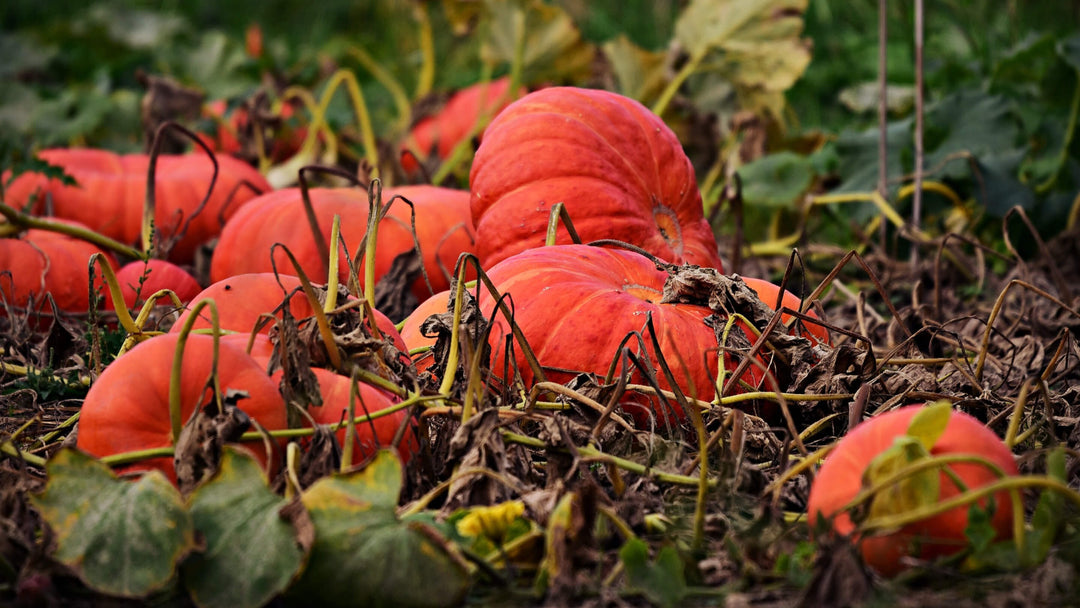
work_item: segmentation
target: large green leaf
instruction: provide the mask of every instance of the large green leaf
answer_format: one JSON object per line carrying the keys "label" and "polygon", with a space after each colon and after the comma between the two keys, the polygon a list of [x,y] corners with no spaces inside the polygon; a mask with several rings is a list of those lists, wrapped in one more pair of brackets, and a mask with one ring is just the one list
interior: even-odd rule
{"label": "large green leaf", "polygon": [[1002,96],[968,90],[949,95],[926,110],[924,142],[926,153],[925,168],[932,169],[944,163],[944,174],[953,178],[970,177],[970,164],[958,155],[969,155],[984,161],[1002,156],[1020,147],[1019,122],[1010,101]]}
{"label": "large green leaf", "polygon": [[299,605],[436,607],[457,605],[462,600],[469,584],[466,566],[460,557],[434,528],[420,521],[400,521],[395,513],[402,482],[402,468],[395,452],[383,451],[362,471],[322,478],[301,496],[315,527],[315,540],[305,572],[291,591],[290,598]]}
{"label": "large green leaf", "polygon": [[258,463],[248,454],[226,447],[218,470],[212,478],[193,492],[187,501],[196,528],[205,538],[206,550],[194,555],[183,565],[184,579],[193,600],[200,606],[228,608],[238,608],[263,606],[287,587],[302,566],[305,554],[297,540],[297,533],[292,523],[281,515],[288,502],[270,489]]}
{"label": "large green leaf", "polygon": [[107,594],[124,597],[141,598],[166,587],[173,579],[179,561],[196,547],[194,527],[178,491],[159,471],[152,471],[133,481],[121,480],[105,465],[82,452],[64,448],[51,458],[46,466],[49,480],[43,492],[32,497],[33,504],[56,534],[57,544],[55,558],[74,570],[89,587]]}

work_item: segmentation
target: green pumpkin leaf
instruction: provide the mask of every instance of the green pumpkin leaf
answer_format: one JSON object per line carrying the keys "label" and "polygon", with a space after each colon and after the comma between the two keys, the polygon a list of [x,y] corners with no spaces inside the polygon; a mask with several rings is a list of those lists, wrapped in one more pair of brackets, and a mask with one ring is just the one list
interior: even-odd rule
{"label": "green pumpkin leaf", "polygon": [[258,463],[248,454],[226,447],[218,470],[212,478],[194,491],[189,498],[190,512],[196,527],[205,537],[206,549],[184,563],[184,581],[196,605],[209,607],[238,608],[263,606],[285,589],[303,565],[305,554],[297,540],[297,533],[292,524],[281,516],[281,511],[289,503],[270,489]]}
{"label": "green pumpkin leaf", "polygon": [[[1055,490],[1045,489],[1040,496],[1031,520],[1031,528],[1027,533],[1023,547],[1022,562],[1029,567],[1044,562],[1060,532],[1063,523],[1065,506],[1064,496]],[[1057,447],[1047,454],[1047,477],[1066,484],[1066,455],[1064,449]]]}
{"label": "green pumpkin leaf", "polygon": [[196,548],[194,526],[177,489],[158,471],[152,471],[133,481],[119,479],[106,465],[82,452],[66,447],[55,454],[46,465],[49,480],[44,490],[32,497],[32,503],[56,534],[57,548],[54,557],[75,571],[88,586],[98,591],[120,597],[141,598],[166,587],[174,578],[179,561]]}
{"label": "green pumpkin leaf", "polygon": [[624,33],[602,45],[603,53],[610,63],[617,85],[617,92],[647,105],[655,101],[666,84],[668,76],[666,65],[666,51],[648,51],[634,44]]}
{"label": "green pumpkin leaf", "polygon": [[929,404],[917,412],[909,424],[907,431],[907,436],[918,440],[929,453],[945,431],[952,414],[952,406],[950,402],[942,400]]}
{"label": "green pumpkin leaf", "polygon": [[678,606],[687,595],[687,588],[683,563],[674,547],[666,546],[660,549],[654,563],[650,563],[648,557],[648,545],[640,539],[632,538],[621,547],[619,554],[626,573],[628,590],[641,593],[653,604],[664,607]]}
{"label": "green pumpkin leaf", "polygon": [[418,520],[401,522],[395,512],[402,483],[402,467],[395,452],[383,451],[362,471],[323,478],[306,490],[301,498],[315,527],[315,540],[305,572],[289,592],[291,596],[304,605],[435,607],[452,606],[461,602],[470,583],[466,565],[454,549],[431,525]]}
{"label": "green pumpkin leaf", "polygon": [[1055,49],[1060,57],[1072,68],[1080,73],[1080,34],[1075,34],[1067,38],[1058,42]]}
{"label": "green pumpkin leaf", "polygon": [[[940,471],[935,468],[929,468],[907,476],[877,492],[870,502],[869,513],[870,518],[889,516],[905,513],[938,502],[940,495]],[[863,477],[863,487],[869,487],[881,482],[917,462],[930,458],[928,451],[920,440],[909,436],[902,436],[897,438],[892,446],[875,457],[868,466]]]}
{"label": "green pumpkin leaf", "polygon": [[747,205],[773,208],[790,207],[803,195],[813,182],[814,176],[814,169],[810,158],[790,151],[785,151],[768,155],[747,164],[739,169],[739,174],[742,179],[744,199]]}

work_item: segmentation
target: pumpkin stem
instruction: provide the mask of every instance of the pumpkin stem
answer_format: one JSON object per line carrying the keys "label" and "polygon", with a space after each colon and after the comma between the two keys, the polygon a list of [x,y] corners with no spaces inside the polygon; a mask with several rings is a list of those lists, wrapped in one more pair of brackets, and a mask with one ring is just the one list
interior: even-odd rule
{"label": "pumpkin stem", "polygon": [[318,106],[320,112],[321,122],[325,121],[325,113],[334,94],[339,86],[344,85],[352,103],[361,133],[361,137],[365,153],[364,159],[370,167],[370,175],[378,178],[379,172],[378,151],[367,105],[360,86],[355,74],[346,69],[340,69],[331,76],[326,85]]}
{"label": "pumpkin stem", "polygon": [[323,308],[324,312],[328,313],[337,307],[337,302],[339,279],[338,273],[339,259],[339,249],[338,244],[341,239],[340,234],[340,215],[335,214],[332,221],[330,242],[334,243],[335,247],[329,252],[327,280],[327,293],[325,302]]}
{"label": "pumpkin stem", "polygon": [[156,181],[157,161],[160,156],[165,132],[169,130],[177,131],[193,141],[206,152],[213,166],[213,170],[207,192],[199,204],[189,216],[185,218],[177,231],[169,237],[168,243],[160,247],[158,252],[163,259],[170,248],[185,235],[192,221],[203,211],[211,196],[219,175],[219,165],[215,153],[202,139],[188,129],[173,121],[166,121],[157,128],[149,155],[149,164],[147,174],[147,184],[142,217],[141,242],[144,259],[152,257],[156,200]]}
{"label": "pumpkin stem", "polygon": [[326,150],[321,161],[329,165],[337,161],[337,138],[325,120],[326,108],[319,104],[308,89],[297,86],[290,86],[282,94],[282,102],[298,99],[311,114],[308,131],[303,143],[295,155],[276,166],[260,169],[274,187],[283,187],[294,182],[296,173],[316,159],[315,149],[319,142],[319,135],[323,137]]}
{"label": "pumpkin stem", "polygon": [[398,80],[361,48],[356,46],[349,46],[347,51],[357,59],[361,65],[369,71],[375,79],[381,83],[389,92],[397,108],[398,119],[395,131],[404,132],[408,127],[411,120],[411,106],[408,96]]}
{"label": "pumpkin stem", "polygon": [[177,443],[183,426],[181,397],[183,356],[187,339],[193,328],[195,321],[199,318],[201,310],[205,307],[210,308],[213,343],[213,349],[211,378],[212,388],[219,412],[223,409],[222,394],[218,372],[220,332],[221,334],[218,310],[216,304],[212,298],[198,301],[192,308],[190,314],[181,328],[178,338],[170,375],[169,396],[170,429],[173,447]]}
{"label": "pumpkin stem", "polygon": [[557,236],[557,230],[560,219],[561,220],[574,244],[582,244],[581,239],[576,230],[566,209],[564,202],[558,202],[551,208],[545,241],[545,246],[551,246],[556,244]]}
{"label": "pumpkin stem", "polygon": [[89,242],[102,248],[135,259],[145,260],[144,254],[138,250],[80,225],[59,222],[45,218],[39,218],[13,208],[0,201],[0,213],[14,229],[13,234],[26,229],[39,229],[66,235]]}
{"label": "pumpkin stem", "polygon": [[[109,290],[120,325],[130,337],[141,333],[141,327],[132,318],[126,307],[118,279],[104,255],[100,253],[95,253],[89,258],[90,278],[94,278],[93,268],[96,264],[100,268],[105,285]],[[93,291],[93,280],[90,289]]]}
{"label": "pumpkin stem", "polygon": [[417,85],[414,95],[414,99],[419,99],[429,94],[433,86],[436,67],[433,31],[431,26],[430,17],[427,11],[427,4],[423,2],[413,3],[413,15],[419,26],[418,40],[421,52],[422,61],[417,80]]}
{"label": "pumpkin stem", "polygon": [[280,248],[288,257],[301,283],[302,288],[312,308],[315,320],[332,366],[336,370],[340,370],[342,366],[341,353],[334,339],[334,335],[326,314],[321,306],[310,281],[303,269],[288,247],[280,243],[275,243],[271,248],[271,257],[272,261],[274,248]]}

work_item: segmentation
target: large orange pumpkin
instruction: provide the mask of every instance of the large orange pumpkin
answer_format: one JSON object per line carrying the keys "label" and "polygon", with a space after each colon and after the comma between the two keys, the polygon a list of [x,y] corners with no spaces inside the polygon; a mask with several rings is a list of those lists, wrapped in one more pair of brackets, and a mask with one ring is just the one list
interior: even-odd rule
{"label": "large orange pumpkin", "polygon": [[[52,199],[53,216],[81,222],[94,230],[124,243],[133,243],[139,240],[150,156],[143,154],[119,155],[109,151],[96,149],[50,149],[38,153],[39,158],[61,167],[79,183],[70,187],[39,174],[22,174],[5,191],[5,202],[14,207],[22,207],[33,198],[35,214],[44,212],[46,195]],[[169,259],[181,263],[191,262],[197,247],[220,233],[221,223],[257,194],[272,189],[260,173],[241,161],[226,155],[216,155],[220,169],[212,194],[200,213],[192,217],[207,193],[213,173],[213,164],[204,153],[184,155],[161,155],[158,159],[155,194],[155,224],[160,240],[172,237],[190,220],[185,234],[170,252]]]}
{"label": "large orange pumpkin", "polygon": [[[265,195],[238,213],[227,224],[218,243],[211,266],[211,279],[217,281],[241,273],[268,272],[272,271],[271,248],[276,242],[286,245],[310,277],[326,277],[329,263],[320,253],[311,233],[299,188],[289,188]],[[474,238],[468,210],[469,194],[465,191],[422,185],[388,189],[383,192],[383,204],[398,194],[415,204],[416,228],[425,267],[435,292],[446,289],[458,256],[463,252],[472,250]],[[321,233],[328,242],[334,214],[341,216],[341,234],[354,254],[366,231],[368,216],[368,193],[356,188],[325,189],[316,188],[310,191],[311,201]],[[409,206],[398,200],[379,226],[375,267],[376,281],[386,273],[397,256],[414,248]],[[431,293],[421,277],[412,282],[412,292],[421,301]],[[291,266],[286,255],[279,250],[274,257],[278,269],[285,272]],[[340,250],[339,278],[346,280],[348,271],[344,249]]]}
{"label": "large orange pumpkin", "polygon": [[[169,446],[172,442],[169,402],[170,374],[179,335],[164,334],[142,342],[108,366],[91,387],[81,408],[77,440],[78,447],[95,456],[100,457],[132,451]],[[218,373],[222,390],[233,389],[245,391],[249,396],[239,401],[239,408],[270,430],[288,428],[286,408],[276,385],[257,362],[236,346],[224,342],[219,345]],[[213,337],[203,335],[190,335],[184,349],[180,385],[181,420],[186,423],[197,408],[209,402],[210,392],[205,387],[212,370]],[[172,458],[156,458],[124,467],[124,471],[160,470],[176,482]],[[261,442],[250,446],[264,466],[268,461]]]}
{"label": "large orange pumpkin", "polygon": [[[577,245],[559,245],[528,250],[506,259],[488,270],[488,275],[499,292],[512,296],[514,317],[550,381],[566,382],[581,370],[603,376],[617,353],[618,345],[629,332],[642,330],[650,313],[662,353],[683,393],[706,401],[714,398],[717,367],[717,341],[713,330],[703,320],[713,313],[706,307],[687,304],[661,303],[662,291],[667,275],[649,259],[632,251]],[[623,406],[643,426],[652,412],[664,423],[685,416],[676,404],[673,417],[661,409],[657,399],[629,399]],[[497,313],[490,338],[493,372],[503,374],[504,340],[511,330],[504,316]],[[520,348],[515,345],[515,361],[527,386],[535,379]],[[481,290],[480,308],[489,318],[495,304],[486,290]],[[758,368],[750,366],[741,378],[755,387],[761,378]],[[648,339],[648,357],[656,367],[657,357]],[[630,382],[646,383],[642,375],[635,371]],[[732,356],[725,363],[730,371],[739,361]],[[660,374],[661,387],[671,387]],[[638,342],[629,342],[630,349],[637,350]]]}
{"label": "large orange pumpkin", "polygon": [[[7,306],[19,309],[26,309],[32,298],[34,306],[31,315],[51,316],[58,312],[86,312],[89,308],[89,276],[88,263],[91,256],[102,252],[96,245],[59,233],[32,228],[17,238],[0,238],[0,296]],[[58,311],[52,310],[46,302],[45,294],[51,294]],[[105,258],[111,266],[116,266],[112,256],[105,253]]]}
{"label": "large orange pumpkin", "polygon": [[[477,254],[485,268],[521,251],[544,244],[551,206],[563,202],[582,240],[617,239],[636,245],[669,263],[689,263],[721,269],[714,235],[703,214],[703,205],[692,166],[675,135],[662,120],[638,102],[611,92],[570,87],[551,87],[531,93],[505,108],[489,126],[474,159],[470,175],[471,211],[477,235]],[[572,242],[566,230],[559,228],[557,244]]]}

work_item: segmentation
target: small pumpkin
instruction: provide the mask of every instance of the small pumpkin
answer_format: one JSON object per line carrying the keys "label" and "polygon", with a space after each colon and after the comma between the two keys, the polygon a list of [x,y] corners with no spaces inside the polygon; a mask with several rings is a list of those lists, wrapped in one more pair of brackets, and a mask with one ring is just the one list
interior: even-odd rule
{"label": "small pumpkin", "polygon": [[[115,274],[123,296],[126,308],[137,309],[152,295],[162,289],[171,289],[182,302],[188,302],[201,291],[201,287],[195,278],[184,269],[168,261],[159,259],[150,259],[146,261],[133,261],[120,268]],[[106,308],[115,310],[110,291],[105,290]],[[172,304],[171,300],[159,300],[158,304]]]}
{"label": "small pumpkin", "polygon": [[[447,159],[455,147],[470,134],[484,116],[490,119],[516,98],[527,93],[523,86],[514,96],[510,94],[510,77],[504,77],[487,82],[478,83],[464,88],[454,93],[437,113],[423,118],[413,126],[402,148],[413,152],[402,156],[402,166],[406,173],[412,173],[418,170],[417,158],[424,162],[433,156],[443,160]],[[482,139],[483,128],[476,135]]]}
{"label": "small pumpkin", "polygon": [[[144,341],[109,365],[91,387],[81,407],[77,438],[78,448],[98,457],[173,445],[169,406],[170,376],[179,334],[163,334]],[[219,344],[218,374],[222,390],[233,389],[245,391],[248,397],[239,402],[239,408],[268,429],[273,430],[288,428],[286,408],[276,385],[257,362],[242,350],[228,343]],[[181,421],[188,421],[197,408],[208,403],[211,396],[206,386],[212,372],[213,356],[213,336],[189,334],[183,353],[180,386]],[[175,483],[176,477],[172,459],[166,457],[147,460],[123,467],[122,471],[160,470]],[[264,466],[270,463],[272,471],[279,465],[278,455],[269,460],[261,442],[252,446],[252,451]]]}
{"label": "small pumpkin", "polygon": [[[779,286],[763,279],[747,277],[741,277],[745,284],[756,292],[763,302],[775,310],[780,290]],[[803,329],[801,335],[818,343],[825,344],[830,344],[829,332],[824,326],[812,322],[804,321],[802,325]],[[780,303],[780,307],[785,307],[794,310],[799,310],[802,304],[801,299],[790,291],[785,290]],[[787,324],[792,320],[793,316],[789,314],[781,314],[781,322]],[[807,310],[807,315],[815,319],[819,317],[811,310]]]}
{"label": "small pumpkin", "polygon": [[[83,148],[43,150],[38,157],[62,168],[79,183],[71,187],[37,173],[19,175],[5,191],[5,203],[20,208],[32,201],[34,213],[40,214],[46,211],[45,198],[51,198],[53,216],[79,222],[100,233],[124,243],[135,243],[140,237],[141,221],[146,191],[149,156],[145,154],[120,155],[106,150]],[[187,263],[193,260],[196,247],[220,234],[222,223],[259,193],[269,191],[271,187],[257,170],[237,159],[223,154],[216,156],[220,169],[211,195],[203,209],[195,215],[208,190],[213,172],[213,164],[205,154],[159,155],[156,175],[154,223],[160,243],[174,236],[190,220],[185,233],[169,253],[169,259],[178,263]]]}
{"label": "small pumpkin", "polygon": [[[102,253],[111,267],[116,265],[113,257],[91,243],[60,233],[38,229],[32,229],[23,233],[19,238],[0,238],[0,296],[7,306],[25,310],[33,299],[32,316],[50,316],[60,313],[81,313],[89,310],[89,260],[94,254]],[[50,294],[58,310],[51,310],[44,295]]]}
{"label": "small pumpkin", "polygon": [[[211,280],[218,281],[237,274],[272,271],[271,248],[276,242],[286,245],[310,277],[326,277],[329,263],[320,253],[311,234],[299,187],[277,191],[260,197],[251,206],[241,210],[227,224],[218,243],[211,265]],[[474,238],[468,210],[469,194],[464,191],[424,185],[386,189],[382,194],[384,204],[396,195],[404,196],[415,205],[416,236],[421,245],[422,261],[432,284],[430,291],[421,276],[411,283],[411,291],[420,302],[430,294],[449,288],[449,280],[459,254],[473,249]],[[364,190],[354,188],[310,189],[310,197],[320,231],[328,242],[334,215],[339,215],[341,234],[354,254],[366,231],[368,218],[368,193]],[[409,206],[398,200],[378,227],[375,275],[377,281],[387,273],[396,257],[414,249]],[[339,278],[344,281],[348,275],[345,252],[342,247],[339,252]],[[288,257],[281,251],[276,251],[274,259],[278,269],[290,268]]]}
{"label": "small pumpkin", "polygon": [[[810,491],[807,508],[811,530],[817,530],[822,519],[827,520],[836,534],[850,537],[857,527],[844,507],[863,489],[865,472],[876,457],[895,445],[897,439],[907,434],[913,420],[923,409],[922,404],[899,408],[861,422],[841,438],[816,475]],[[908,568],[902,557],[913,556],[927,561],[955,554],[969,544],[965,534],[970,507],[958,507],[932,517],[912,523],[889,533],[856,539],[865,562],[882,575],[894,576]],[[974,417],[959,411],[952,411],[943,431],[928,451],[931,456],[954,454],[978,455],[993,463],[1007,475],[1018,475],[1018,469],[1012,453],[996,434]],[[997,481],[998,476],[982,464],[962,462],[949,465],[954,476],[940,472],[938,502],[961,494],[954,480],[960,480],[969,490]],[[998,540],[1012,539],[1012,502],[1006,490],[993,495],[994,510],[990,523]],[[978,504],[985,509],[990,502],[983,498]]]}
{"label": "small pumpkin", "polygon": [[[312,317],[315,311],[301,289],[300,278],[290,275],[275,275],[271,273],[250,273],[230,277],[212,284],[191,299],[189,310],[184,312],[170,330],[177,333],[185,323],[195,305],[202,300],[214,299],[218,309],[220,329],[245,333],[250,333],[264,316],[273,313],[288,299],[289,312],[298,320]],[[378,310],[373,310],[377,325],[384,336],[390,339],[399,350],[406,351],[406,347],[394,323]],[[208,329],[212,327],[212,320],[207,308],[203,308],[198,319],[193,322],[193,329]],[[267,334],[272,326],[272,321],[261,328],[260,333]],[[280,318],[280,313],[275,313],[276,318]]]}
{"label": "small pumpkin", "polygon": [[[532,92],[505,108],[488,126],[470,172],[471,212],[477,236],[477,255],[485,269],[516,253],[544,244],[551,207],[563,202],[583,242],[612,238],[636,245],[666,261],[722,269],[715,237],[706,219],[693,168],[674,133],[662,120],[639,102],[611,92],[570,87],[551,87]],[[567,231],[559,228],[556,244],[572,242]]]}

